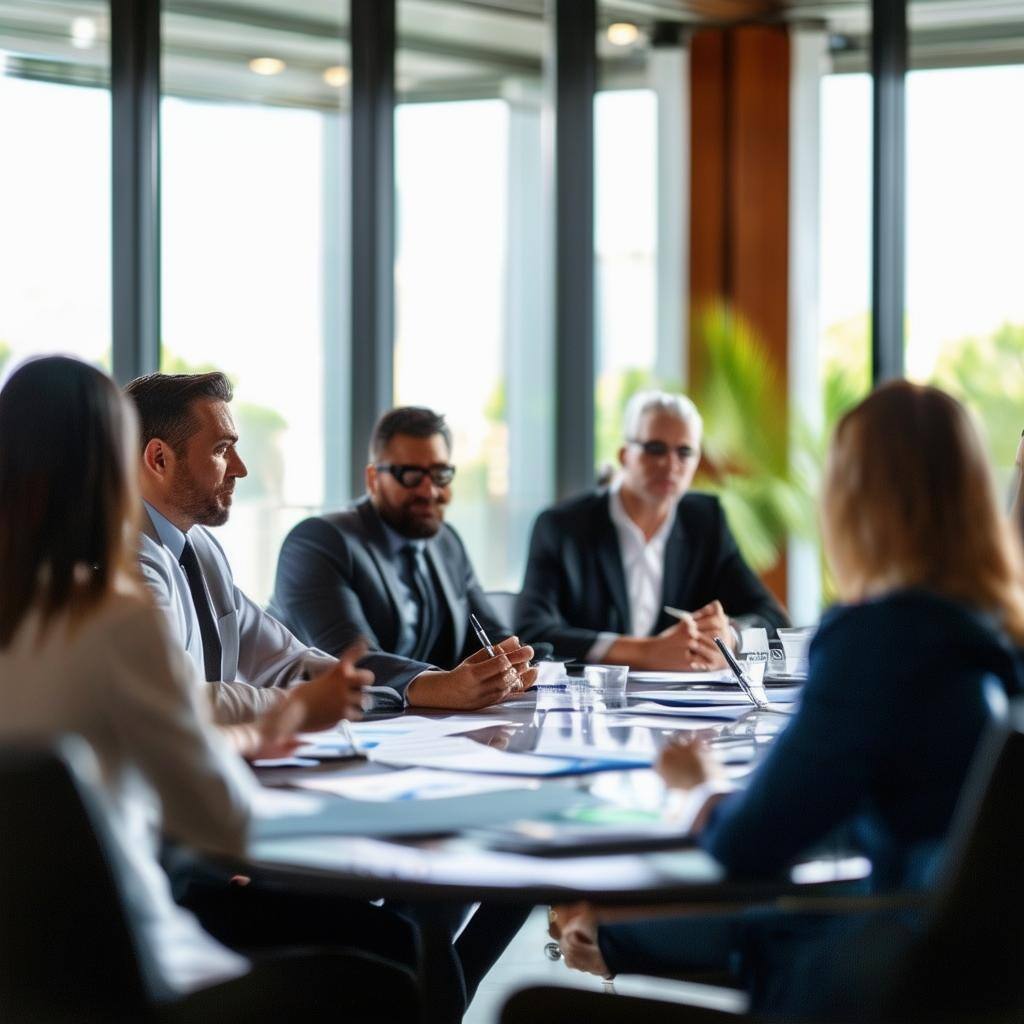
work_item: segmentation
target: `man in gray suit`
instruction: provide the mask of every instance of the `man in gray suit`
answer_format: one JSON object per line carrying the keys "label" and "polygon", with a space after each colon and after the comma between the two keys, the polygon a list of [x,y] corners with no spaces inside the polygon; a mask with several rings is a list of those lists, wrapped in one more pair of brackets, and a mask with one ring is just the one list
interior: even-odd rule
{"label": "man in gray suit", "polygon": [[[384,414],[373,429],[366,475],[367,495],[345,509],[301,521],[286,537],[279,557],[271,611],[303,641],[337,654],[360,636],[377,649],[450,669],[480,649],[480,642],[470,627],[470,614],[475,615],[492,641],[507,638],[510,631],[485,596],[459,535],[444,520],[444,511],[450,500],[455,469],[450,463],[451,435],[443,416],[422,407],[399,407]],[[445,695],[431,696],[429,676],[408,689],[410,703],[438,703]]]}
{"label": "man in gray suit", "polygon": [[[235,482],[247,474],[236,448],[239,438],[228,406],[233,393],[225,375],[216,372],[196,375],[152,374],[132,381],[125,390],[139,411],[142,440],[142,495],[146,506],[139,557],[142,573],[173,631],[206,678],[218,722],[248,721],[279,700],[282,687],[334,663],[334,657],[304,644],[235,586],[226,555],[207,528],[224,524],[229,516]],[[425,694],[451,695],[447,706],[476,707],[496,702],[530,684],[514,668],[527,665],[533,651],[507,641],[495,657],[475,656],[449,672],[437,672],[430,663],[376,651],[362,659],[359,666],[374,672],[377,685],[372,688],[378,706],[402,708],[409,683],[424,675],[417,685]]]}

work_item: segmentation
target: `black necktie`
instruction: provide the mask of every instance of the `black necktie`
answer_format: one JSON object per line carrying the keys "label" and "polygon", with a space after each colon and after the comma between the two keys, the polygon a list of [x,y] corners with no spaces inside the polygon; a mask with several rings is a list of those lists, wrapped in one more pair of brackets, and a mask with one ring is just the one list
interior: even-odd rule
{"label": "black necktie", "polygon": [[206,592],[202,571],[195,552],[189,540],[186,538],[180,564],[186,576],[199,624],[202,641],[205,674],[208,681],[215,681],[221,679],[221,659],[222,651],[220,639]]}
{"label": "black necktie", "polygon": [[426,661],[436,639],[437,618],[432,584],[424,569],[421,557],[414,544],[406,544],[401,549],[406,563],[405,568],[407,582],[411,585],[414,597],[419,607],[419,619],[416,645],[412,655],[413,660]]}

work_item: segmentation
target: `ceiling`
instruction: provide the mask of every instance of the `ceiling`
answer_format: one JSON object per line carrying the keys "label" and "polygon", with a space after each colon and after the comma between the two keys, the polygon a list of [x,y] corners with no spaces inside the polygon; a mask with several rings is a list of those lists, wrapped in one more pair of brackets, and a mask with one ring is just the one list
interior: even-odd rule
{"label": "ceiling", "polygon": [[[166,93],[331,109],[347,104],[348,32],[346,0],[164,0],[164,86]],[[399,0],[396,76],[400,96],[407,100],[501,95],[540,85],[549,39],[544,0]],[[865,70],[870,46],[870,4],[862,0],[600,0],[598,46],[604,86],[642,83],[653,38],[664,38],[665,24],[681,26],[681,36],[704,25],[748,21],[787,22],[828,32],[835,71]],[[0,0],[0,53],[9,74],[99,84],[108,80],[108,19],[104,0]],[[1024,2],[1020,0],[911,0],[911,65],[917,67],[1024,62]],[[634,43],[618,47],[607,40],[607,27],[614,22],[632,22],[640,30]],[[252,73],[248,63],[259,56],[284,60],[285,70],[269,77]],[[330,82],[323,77],[328,68],[338,69]]]}

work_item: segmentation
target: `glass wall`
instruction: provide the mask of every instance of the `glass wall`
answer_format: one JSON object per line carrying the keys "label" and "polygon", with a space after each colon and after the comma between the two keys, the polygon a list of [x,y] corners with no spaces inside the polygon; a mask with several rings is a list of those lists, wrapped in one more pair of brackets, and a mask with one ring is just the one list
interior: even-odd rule
{"label": "glass wall", "polygon": [[[545,243],[541,181],[541,60],[544,38],[540,21],[468,9],[465,5],[400,0],[397,66],[400,105],[396,113],[397,230],[395,280],[395,403],[425,405],[445,414],[452,429],[457,473],[447,518],[459,532],[486,588],[519,589],[530,522],[552,495],[551,349],[543,273]],[[503,40],[504,55],[489,44],[495,37]]]}
{"label": "glass wall", "polygon": [[[163,274],[162,368],[169,372],[216,368],[228,373],[235,386],[234,412],[249,476],[239,483],[231,519],[217,534],[227,548],[239,585],[259,601],[269,598],[281,540],[292,524],[338,497],[328,493],[347,440],[338,413],[348,386],[343,363],[347,332],[346,267],[348,58],[340,0],[333,21],[316,20],[294,3],[267,14],[262,30],[231,22],[221,5],[192,5],[191,14],[165,14],[164,99],[162,106]],[[215,55],[200,39],[221,39],[233,56],[217,46]],[[273,30],[275,13],[289,30]]]}
{"label": "glass wall", "polygon": [[1024,424],[1024,202],[1021,180],[1024,152],[1021,112],[1024,107],[1024,66],[950,68],[916,71],[908,79],[907,376],[938,384],[965,401],[982,422],[995,466],[1007,478]]}
{"label": "glass wall", "polygon": [[0,378],[24,357],[62,351],[109,368],[111,348],[110,133],[108,22],[105,3],[74,2],[51,5],[15,0],[0,0],[0,232]]}

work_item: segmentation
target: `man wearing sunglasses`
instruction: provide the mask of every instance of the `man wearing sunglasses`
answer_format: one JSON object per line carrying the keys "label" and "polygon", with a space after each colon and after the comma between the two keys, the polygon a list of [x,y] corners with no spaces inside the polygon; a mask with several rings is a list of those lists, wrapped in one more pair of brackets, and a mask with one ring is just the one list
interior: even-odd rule
{"label": "man wearing sunglasses", "polygon": [[625,438],[619,453],[620,471],[612,485],[562,503],[541,513],[534,526],[524,586],[516,607],[516,628],[533,639],[553,643],[556,656],[656,670],[703,669],[725,665],[712,640],[718,634],[734,648],[740,627],[761,626],[771,630],[788,623],[783,611],[742,559],[716,497],[687,493],[699,462],[703,420],[693,403],[683,396],[644,391],[632,398],[625,412]]}
{"label": "man wearing sunglasses", "polygon": [[[414,677],[402,691],[406,705],[467,709],[483,707],[514,696],[532,684],[536,672],[528,666],[531,648],[521,646],[487,601],[459,536],[443,519],[456,469],[450,462],[451,434],[443,417],[423,407],[401,407],[384,414],[373,431],[366,475],[367,495],[345,510],[304,520],[286,538],[279,557],[271,611],[303,640],[331,653],[343,650],[359,635],[367,639],[372,648],[408,659]],[[469,615],[474,613],[503,657],[488,657],[470,627]]]}

